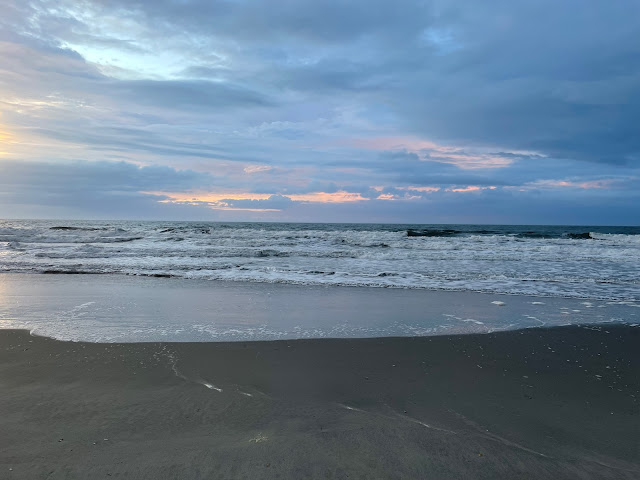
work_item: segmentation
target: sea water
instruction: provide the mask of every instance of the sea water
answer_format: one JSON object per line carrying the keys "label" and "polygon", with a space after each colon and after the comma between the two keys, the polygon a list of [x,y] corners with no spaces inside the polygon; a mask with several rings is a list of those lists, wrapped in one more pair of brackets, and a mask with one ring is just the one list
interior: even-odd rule
{"label": "sea water", "polygon": [[212,280],[313,285],[384,287],[485,292],[614,300],[640,300],[640,227],[495,226],[491,225],[414,225],[138,222],[0,221],[0,272],[118,274]]}
{"label": "sea water", "polygon": [[234,341],[309,338],[341,338],[485,333],[511,329],[577,324],[603,328],[612,321],[636,325],[640,322],[640,229],[636,227],[576,227],[433,225],[360,225],[158,222],[0,221],[0,273],[0,321],[0,328],[27,328],[39,334],[67,340],[112,341]]}

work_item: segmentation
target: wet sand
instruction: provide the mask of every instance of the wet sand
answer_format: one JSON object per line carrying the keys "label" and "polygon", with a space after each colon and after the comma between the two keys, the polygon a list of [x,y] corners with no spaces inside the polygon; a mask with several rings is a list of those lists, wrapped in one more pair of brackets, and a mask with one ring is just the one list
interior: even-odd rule
{"label": "wet sand", "polygon": [[60,342],[15,330],[0,330],[0,479],[112,478],[143,479],[256,478],[475,478],[640,479],[640,328],[610,325],[597,327],[564,327],[471,335],[413,338],[302,340],[269,342],[104,344]]}

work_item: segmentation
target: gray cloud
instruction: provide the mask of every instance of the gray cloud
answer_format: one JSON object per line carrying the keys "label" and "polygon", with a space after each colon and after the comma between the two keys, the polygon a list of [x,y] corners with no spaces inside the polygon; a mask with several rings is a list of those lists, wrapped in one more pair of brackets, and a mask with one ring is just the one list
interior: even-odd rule
{"label": "gray cloud", "polygon": [[198,214],[213,216],[204,209],[186,209],[179,206],[157,203],[166,198],[161,195],[152,195],[141,193],[148,190],[165,189],[175,191],[184,191],[199,186],[209,185],[213,179],[208,175],[190,171],[179,171],[167,167],[157,166],[140,167],[126,162],[79,162],[67,164],[3,161],[0,165],[0,217],[38,217],[42,215],[55,218],[73,217],[84,218],[142,218],[151,216],[158,218],[168,215],[175,217],[177,213],[183,214],[188,218],[197,218]]}
{"label": "gray cloud", "polygon": [[[67,175],[57,175],[51,166],[51,182],[30,198],[49,201],[37,195],[65,195],[62,187],[85,182],[93,188],[71,190],[78,199],[113,192],[226,190],[273,194],[273,200],[232,200],[233,205],[277,204],[293,216],[346,207],[286,204],[285,195],[345,190],[374,200],[380,191],[399,195],[408,186],[438,187],[497,186],[499,191],[481,193],[486,208],[497,212],[505,206],[489,201],[499,193],[546,204],[548,198],[571,198],[604,202],[593,214],[634,196],[640,174],[640,137],[636,132],[640,114],[640,4],[632,0],[517,3],[495,0],[483,5],[470,1],[298,1],[294,2],[198,0],[148,0],[28,1],[6,0],[0,24],[0,101],[3,108],[0,126],[15,137],[7,156],[52,165],[58,162]],[[373,149],[360,145],[382,136],[437,142],[441,147]],[[451,156],[493,155],[511,163],[501,168],[464,169],[452,163]],[[37,178],[11,163],[2,167],[8,176],[35,186]],[[455,193],[422,196],[422,207],[435,201],[454,207]],[[118,159],[160,166],[154,171],[102,161]],[[72,159],[98,162],[84,178],[79,164],[68,170]],[[9,180],[0,184],[6,197],[20,195]],[[549,192],[555,181],[569,184],[561,191]],[[506,203],[513,209],[522,204],[515,200]],[[246,170],[251,164],[267,168]]]}
{"label": "gray cloud", "polygon": [[212,179],[210,175],[187,170],[181,171],[164,166],[139,166],[124,162],[78,162],[67,164],[37,163],[29,162],[3,161],[0,165],[0,184],[5,192],[9,189],[17,190],[24,186],[50,191],[56,190],[65,191],[77,189],[85,189],[91,191],[137,191],[155,189],[168,189],[174,191],[183,191],[212,184]]}
{"label": "gray cloud", "polygon": [[231,198],[222,200],[218,203],[230,208],[245,209],[275,209],[282,210],[291,207],[295,202],[286,196],[277,194],[278,195],[272,195],[266,199],[235,199]]}
{"label": "gray cloud", "polygon": [[[296,201],[283,194],[276,194],[261,200],[227,198],[214,203],[198,200],[160,203],[171,199],[161,194],[142,193],[151,190],[164,189],[188,193],[195,185],[206,188],[218,181],[209,175],[191,171],[182,171],[160,166],[140,167],[124,162],[79,162],[67,164],[5,161],[0,164],[0,218],[123,218],[233,220],[309,220],[322,221],[415,223],[522,223],[525,217],[529,223],[608,224],[629,224],[640,215],[640,177],[621,177],[626,193],[623,197],[614,189],[599,189],[589,190],[578,188],[546,189],[544,185],[522,191],[516,188],[502,188],[459,193],[444,189],[433,192],[409,192],[413,200],[403,200],[406,190],[388,186],[379,191],[363,185],[346,185],[340,189],[356,193],[369,200],[338,205]],[[335,191],[339,186],[316,181],[300,189],[300,193],[318,191]],[[380,194],[394,194],[401,200],[389,201],[377,199]]]}
{"label": "gray cloud", "polygon": [[167,81],[139,80],[137,81],[122,81],[113,83],[113,89],[125,99],[143,104],[148,104],[156,107],[171,108],[185,108],[199,110],[217,108],[225,108],[246,105],[258,107],[269,105],[269,100],[254,91],[237,86],[205,81],[194,81],[190,80],[176,81]]}

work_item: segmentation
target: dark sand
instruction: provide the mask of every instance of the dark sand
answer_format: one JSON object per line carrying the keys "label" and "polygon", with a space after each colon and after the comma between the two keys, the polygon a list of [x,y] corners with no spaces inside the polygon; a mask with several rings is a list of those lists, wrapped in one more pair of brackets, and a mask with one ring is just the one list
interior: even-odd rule
{"label": "dark sand", "polygon": [[61,479],[134,478],[157,479],[238,478],[375,478],[640,479],[640,328],[610,325],[604,328],[567,327],[464,336],[346,340],[309,340],[247,343],[97,344],[60,342],[28,335],[25,331],[0,331],[0,479]]}

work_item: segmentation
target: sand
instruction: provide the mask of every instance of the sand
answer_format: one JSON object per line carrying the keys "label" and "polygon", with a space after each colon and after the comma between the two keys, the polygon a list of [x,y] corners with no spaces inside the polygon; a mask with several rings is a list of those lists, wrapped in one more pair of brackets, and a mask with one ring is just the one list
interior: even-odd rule
{"label": "sand", "polygon": [[566,327],[444,337],[280,341],[276,342],[99,344],[61,342],[14,330],[0,330],[0,479],[124,478],[131,479],[278,478],[379,478],[640,479],[640,328],[612,325],[605,327]]}

